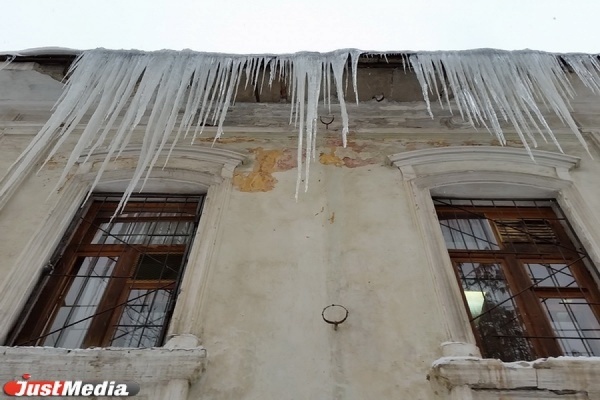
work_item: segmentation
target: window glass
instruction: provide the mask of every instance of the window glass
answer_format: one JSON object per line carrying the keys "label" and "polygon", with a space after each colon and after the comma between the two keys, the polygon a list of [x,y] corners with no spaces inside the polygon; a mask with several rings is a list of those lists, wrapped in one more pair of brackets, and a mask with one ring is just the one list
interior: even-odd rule
{"label": "window glass", "polygon": [[440,223],[445,241],[448,249],[458,249],[493,250],[499,249],[497,243],[487,219],[441,219]]}

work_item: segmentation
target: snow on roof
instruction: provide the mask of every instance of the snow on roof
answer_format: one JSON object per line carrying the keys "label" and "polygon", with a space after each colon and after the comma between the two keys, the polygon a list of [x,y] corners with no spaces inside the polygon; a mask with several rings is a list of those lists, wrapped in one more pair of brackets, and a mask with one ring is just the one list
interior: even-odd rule
{"label": "snow on roof", "polygon": [[60,55],[77,55],[81,54],[84,50],[78,50],[69,48],[59,47],[41,47],[39,48],[33,48],[15,51],[4,51],[0,52],[1,55],[12,56],[37,56]]}

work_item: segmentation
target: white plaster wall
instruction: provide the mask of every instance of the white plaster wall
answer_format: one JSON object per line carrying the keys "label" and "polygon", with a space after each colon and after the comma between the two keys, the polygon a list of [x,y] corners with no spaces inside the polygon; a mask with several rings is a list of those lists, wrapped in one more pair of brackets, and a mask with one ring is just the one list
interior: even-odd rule
{"label": "white plaster wall", "polygon": [[34,174],[28,178],[0,212],[0,229],[1,233],[0,248],[0,253],[5,257],[0,265],[0,273],[6,274],[14,268],[20,268],[15,263],[25,246],[39,228],[44,219],[50,214],[58,201],[58,197],[50,196],[60,174],[61,170],[53,168],[38,175]]}
{"label": "white plaster wall", "polygon": [[[295,171],[275,174],[280,182],[274,191],[267,193],[233,193],[223,225],[223,236],[213,265],[209,292],[198,333],[209,352],[209,365],[203,378],[192,390],[203,398],[342,398],[346,399],[389,398],[409,392],[422,397],[428,397],[428,386],[425,379],[431,359],[438,357],[438,346],[444,339],[419,244],[398,175],[392,168],[380,166],[364,167],[351,170],[315,164],[310,189],[297,203],[292,199]],[[349,318],[335,331],[321,319],[322,308],[332,303],[341,304],[349,309]]]}

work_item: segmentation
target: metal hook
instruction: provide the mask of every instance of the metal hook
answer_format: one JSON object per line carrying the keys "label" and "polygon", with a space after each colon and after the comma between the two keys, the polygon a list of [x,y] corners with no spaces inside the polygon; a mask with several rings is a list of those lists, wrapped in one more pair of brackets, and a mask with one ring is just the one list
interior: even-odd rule
{"label": "metal hook", "polygon": [[[334,325],[334,330],[338,331],[337,330],[338,325],[342,323],[348,318],[349,312],[344,306],[335,304],[332,304],[332,305],[325,307],[322,312],[322,317],[324,321],[330,324]],[[325,312],[330,308],[332,308],[333,307],[337,307],[341,308],[345,311],[345,315],[342,319],[334,320],[327,319],[325,316]]]}
{"label": "metal hook", "polygon": [[334,121],[335,117],[336,116],[331,115],[331,120],[329,122],[325,122],[321,116],[319,118],[320,122],[326,125],[326,129],[328,130],[328,126]]}

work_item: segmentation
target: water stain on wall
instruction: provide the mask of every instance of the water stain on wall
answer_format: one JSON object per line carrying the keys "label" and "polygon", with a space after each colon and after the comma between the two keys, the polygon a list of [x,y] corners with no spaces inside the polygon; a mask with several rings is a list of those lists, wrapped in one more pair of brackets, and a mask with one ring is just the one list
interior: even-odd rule
{"label": "water stain on wall", "polygon": [[331,146],[328,153],[320,153],[319,162],[324,165],[332,165],[338,167],[344,166],[348,168],[354,168],[362,166],[375,164],[379,162],[377,157],[369,157],[370,153],[365,150],[366,145],[359,145],[354,142],[348,142],[346,148],[338,146]]}
{"label": "water stain on wall", "polygon": [[274,172],[285,171],[296,167],[296,159],[292,152],[287,149],[266,150],[260,147],[249,150],[254,154],[255,160],[253,165],[253,169],[250,173],[238,172],[234,173],[233,182],[234,187],[243,192],[266,192],[272,190],[277,182],[277,179],[271,174]]}

